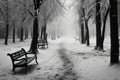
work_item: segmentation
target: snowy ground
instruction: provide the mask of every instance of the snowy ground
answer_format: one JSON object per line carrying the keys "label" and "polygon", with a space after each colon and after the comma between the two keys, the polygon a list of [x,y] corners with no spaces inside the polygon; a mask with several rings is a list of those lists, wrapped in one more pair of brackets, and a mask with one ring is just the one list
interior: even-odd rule
{"label": "snowy ground", "polygon": [[31,40],[29,40],[22,42],[17,42],[14,44],[11,43],[7,46],[5,46],[0,40],[0,80],[120,80],[120,65],[109,66],[109,46],[107,42],[105,42],[105,48],[106,52],[102,52],[94,50],[94,41],[90,47],[88,47],[85,45],[78,44],[80,43],[74,39],[70,38],[70,39],[61,38],[63,39],[53,40],[49,40],[49,48],[44,50],[39,49],[38,60],[39,65],[36,64],[35,61],[33,61],[29,64],[28,68],[28,72],[27,75],[24,68],[16,68],[16,73],[15,75],[12,71],[12,64],[10,58],[5,54],[10,53],[19,50],[22,48],[25,48],[25,50],[29,50]]}

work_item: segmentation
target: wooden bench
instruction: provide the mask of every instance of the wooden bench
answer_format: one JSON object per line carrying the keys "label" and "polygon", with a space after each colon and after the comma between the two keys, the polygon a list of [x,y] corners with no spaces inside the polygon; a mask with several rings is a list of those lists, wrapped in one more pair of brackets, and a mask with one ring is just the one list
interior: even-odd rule
{"label": "wooden bench", "polygon": [[45,39],[44,42],[44,43],[47,48],[48,48],[48,43]]}
{"label": "wooden bench", "polygon": [[[38,65],[37,58],[37,54],[35,54],[27,52],[22,48],[22,49],[16,52],[9,54],[11,53],[6,54],[9,56],[10,56],[10,57],[12,61],[13,68],[13,72],[15,72],[15,68],[18,67],[26,67],[26,71],[27,71],[27,67],[29,63],[35,59],[35,60]],[[27,55],[30,54],[29,56]]]}
{"label": "wooden bench", "polygon": [[48,42],[44,40],[38,40],[38,48],[42,47],[41,48],[43,49],[47,46],[48,49]]}

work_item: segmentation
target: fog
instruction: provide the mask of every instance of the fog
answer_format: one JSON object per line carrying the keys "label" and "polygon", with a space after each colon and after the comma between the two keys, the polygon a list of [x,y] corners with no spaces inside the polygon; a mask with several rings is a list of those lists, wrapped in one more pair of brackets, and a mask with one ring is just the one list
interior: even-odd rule
{"label": "fog", "polygon": [[66,0],[66,1],[64,5],[65,9],[66,8],[63,14],[61,15],[63,16],[58,16],[57,19],[55,19],[50,23],[47,24],[47,32],[50,33],[56,34],[58,37],[58,35],[62,37],[76,37],[78,34],[79,29],[78,26],[78,18],[76,14],[75,13],[75,8],[71,7],[71,4],[73,4],[73,1],[71,0]]}

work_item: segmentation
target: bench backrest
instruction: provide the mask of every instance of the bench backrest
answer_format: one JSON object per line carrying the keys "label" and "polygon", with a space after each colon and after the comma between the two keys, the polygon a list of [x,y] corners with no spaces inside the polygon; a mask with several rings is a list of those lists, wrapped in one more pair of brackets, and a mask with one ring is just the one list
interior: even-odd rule
{"label": "bench backrest", "polygon": [[47,41],[45,40],[38,40],[38,43],[47,43]]}
{"label": "bench backrest", "polygon": [[45,41],[43,40],[38,40],[38,43],[43,43]]}
{"label": "bench backrest", "polygon": [[8,52],[7,56],[8,54],[11,58],[11,59],[15,60],[21,57],[26,55],[26,51],[22,48],[22,49],[16,52],[9,54]]}

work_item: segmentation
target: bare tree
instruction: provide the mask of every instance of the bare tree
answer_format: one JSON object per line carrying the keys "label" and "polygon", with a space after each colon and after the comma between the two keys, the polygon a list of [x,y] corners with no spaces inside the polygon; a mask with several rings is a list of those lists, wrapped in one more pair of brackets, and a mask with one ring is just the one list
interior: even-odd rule
{"label": "bare tree", "polygon": [[[88,22],[90,18],[93,18],[93,19],[96,23],[96,45],[95,49],[99,50],[103,50],[103,46],[104,40],[105,30],[107,18],[109,12],[109,8],[108,1],[104,0],[100,1],[101,0],[94,0],[86,1],[82,0],[80,1],[84,4],[80,4],[82,5],[82,8],[78,8],[81,10],[82,15],[81,19],[83,20],[80,22],[84,23],[86,33],[85,31],[85,35],[83,35],[84,31],[83,26],[82,28],[82,25],[81,28],[82,30],[83,29],[82,31],[81,29],[81,34],[83,36],[82,39],[83,42],[87,41],[87,45],[89,45],[89,31]],[[84,38],[85,36],[85,40]],[[95,17],[95,20],[94,18]]]}
{"label": "bare tree", "polygon": [[[39,21],[39,17],[41,20],[41,17],[43,17],[41,12],[45,13],[43,12],[46,10],[45,14],[47,14],[47,16],[43,18],[43,22],[41,22],[41,25],[45,23],[46,25],[46,20],[49,21],[47,20],[52,21],[53,17],[54,16],[55,16],[57,11],[60,11],[56,9],[58,5],[58,4],[63,7],[61,3],[59,2],[61,1],[55,0],[33,0],[34,6],[34,13],[33,15],[30,11],[30,13],[33,17],[34,18],[33,25],[33,35],[31,44],[29,52],[37,53],[38,52],[37,47],[39,33],[38,30],[39,29],[38,26],[40,23],[38,23]],[[57,3],[57,4],[54,3],[58,2]]]}

